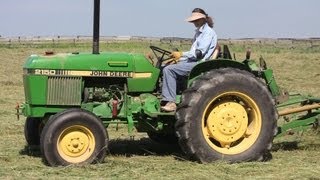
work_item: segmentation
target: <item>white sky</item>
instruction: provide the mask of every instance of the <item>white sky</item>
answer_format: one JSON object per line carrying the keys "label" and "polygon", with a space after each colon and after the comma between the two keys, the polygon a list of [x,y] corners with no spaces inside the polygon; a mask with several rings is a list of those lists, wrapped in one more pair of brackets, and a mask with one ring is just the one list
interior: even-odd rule
{"label": "white sky", "polygon": [[[202,8],[211,16],[215,18],[215,30],[220,38],[245,38],[249,37],[262,38],[279,38],[290,37],[297,38],[320,37],[320,0],[314,0],[215,0],[101,0],[101,17],[100,34],[103,36],[126,36],[171,37],[192,37],[194,33],[194,26],[184,21],[191,13],[192,9],[196,7]],[[0,34],[3,37],[16,36],[60,36],[92,35],[92,28],[93,0],[1,0],[0,5]]]}

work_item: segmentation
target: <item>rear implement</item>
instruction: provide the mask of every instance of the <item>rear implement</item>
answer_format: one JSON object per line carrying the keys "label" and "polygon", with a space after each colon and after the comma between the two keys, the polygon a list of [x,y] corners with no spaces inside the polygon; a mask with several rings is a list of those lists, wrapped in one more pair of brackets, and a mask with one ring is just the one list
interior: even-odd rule
{"label": "rear implement", "polygon": [[277,137],[285,134],[292,134],[298,131],[301,131],[312,127],[316,129],[319,128],[320,120],[320,98],[316,98],[311,96],[304,96],[300,94],[290,94],[289,99],[285,102],[277,105],[279,116],[283,118],[284,122],[279,128]]}

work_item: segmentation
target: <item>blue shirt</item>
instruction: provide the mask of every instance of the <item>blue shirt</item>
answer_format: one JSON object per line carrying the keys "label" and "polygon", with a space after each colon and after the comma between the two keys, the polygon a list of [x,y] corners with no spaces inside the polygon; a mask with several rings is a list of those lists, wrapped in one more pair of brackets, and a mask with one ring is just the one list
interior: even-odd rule
{"label": "blue shirt", "polygon": [[206,23],[204,25],[197,29],[193,40],[193,43],[190,50],[186,52],[183,52],[182,56],[180,60],[186,60],[193,61],[197,61],[197,59],[195,53],[195,52],[197,49],[201,51],[203,55],[204,55],[203,60],[207,60],[210,59],[217,44],[217,36],[214,30]]}

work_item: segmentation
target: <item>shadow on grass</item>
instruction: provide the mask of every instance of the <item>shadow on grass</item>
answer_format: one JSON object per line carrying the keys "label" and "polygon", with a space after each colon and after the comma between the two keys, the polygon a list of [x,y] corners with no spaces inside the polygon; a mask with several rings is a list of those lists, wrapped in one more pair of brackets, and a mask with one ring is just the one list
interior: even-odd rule
{"label": "shadow on grass", "polygon": [[[162,144],[155,142],[148,138],[142,138],[138,140],[120,139],[113,139],[109,141],[108,151],[110,155],[131,157],[135,155],[144,156],[148,156],[152,155],[157,156],[164,156],[171,155],[175,156],[176,159],[181,160],[185,160],[185,157],[183,157],[183,154],[178,144]],[[27,144],[24,148],[19,151],[19,155],[24,155],[36,157],[41,157],[42,155],[39,146],[28,146]]]}
{"label": "shadow on grass", "polygon": [[318,144],[311,143],[305,144],[299,144],[299,142],[297,141],[290,141],[292,142],[287,142],[275,143],[273,144],[272,151],[276,151],[283,150],[287,151],[302,150],[313,150],[320,149],[320,143]]}
{"label": "shadow on grass", "polygon": [[272,149],[272,151],[277,151],[281,150],[290,151],[298,150],[299,149],[298,144],[298,142],[297,141],[293,141],[291,142],[286,142],[274,143]]}
{"label": "shadow on grass", "polygon": [[[183,154],[178,144],[178,143],[167,144],[163,144],[155,142],[148,138],[142,138],[138,140],[120,139],[113,139],[109,141],[108,151],[109,155],[130,157],[135,156],[174,156],[175,159],[184,161],[189,159]],[[315,150],[320,149],[320,144],[301,144],[297,141],[292,141],[290,142],[284,142],[274,143],[272,148],[271,153],[265,154],[264,161],[268,161],[272,159],[272,152],[282,151],[309,150]],[[24,155],[36,157],[42,157],[41,152],[39,146],[30,146],[26,145],[24,148],[19,151],[19,155]]]}
{"label": "shadow on grass", "polygon": [[22,148],[19,152],[20,155],[26,155],[36,157],[41,157],[41,154],[40,147],[35,145],[31,146],[26,145],[23,150]]}
{"label": "shadow on grass", "polygon": [[123,156],[130,157],[134,155],[145,156],[153,155],[158,156],[164,156],[171,155],[175,156],[176,159],[184,160],[183,154],[178,144],[179,143],[166,144],[162,144],[155,142],[148,138],[142,138],[138,140],[128,140],[124,139],[110,140],[109,145],[109,153],[112,155],[119,155]]}

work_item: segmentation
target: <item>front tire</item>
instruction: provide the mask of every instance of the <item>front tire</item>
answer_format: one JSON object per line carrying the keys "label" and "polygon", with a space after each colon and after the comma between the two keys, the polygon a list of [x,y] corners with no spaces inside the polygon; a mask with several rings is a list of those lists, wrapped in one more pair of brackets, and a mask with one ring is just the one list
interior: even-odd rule
{"label": "front tire", "polygon": [[230,68],[214,70],[205,73],[196,79],[186,91],[182,95],[182,101],[178,108],[176,115],[177,121],[175,126],[179,139],[179,143],[183,151],[192,159],[202,162],[211,162],[217,160],[224,160],[230,162],[257,161],[262,161],[271,148],[274,135],[276,132],[276,125],[277,115],[273,98],[265,85],[258,80],[250,73],[242,70]]}
{"label": "front tire", "polygon": [[42,128],[42,126],[41,119],[39,118],[27,117],[26,122],[25,120],[24,132],[25,138],[29,146],[36,146],[40,145],[40,136]]}
{"label": "front tire", "polygon": [[48,163],[49,165],[54,166],[74,164],[89,164],[95,162],[101,162],[104,160],[106,153],[106,149],[108,145],[108,134],[100,119],[90,112],[82,109],[71,109],[58,113],[50,118],[48,122],[46,123],[41,135],[40,144],[41,150],[44,158]]}

